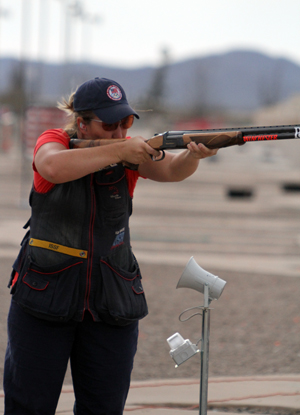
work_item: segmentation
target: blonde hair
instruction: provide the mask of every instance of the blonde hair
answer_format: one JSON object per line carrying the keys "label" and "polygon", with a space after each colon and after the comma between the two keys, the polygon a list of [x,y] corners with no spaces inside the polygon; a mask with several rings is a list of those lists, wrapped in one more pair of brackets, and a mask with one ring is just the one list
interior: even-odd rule
{"label": "blonde hair", "polygon": [[64,129],[71,138],[77,135],[78,129],[77,122],[77,118],[79,117],[83,118],[84,122],[89,125],[91,119],[95,117],[95,114],[91,110],[79,111],[74,111],[74,100],[75,92],[73,92],[67,99],[63,97],[62,101],[57,103],[57,108],[67,113],[69,120],[67,124],[65,125]]}

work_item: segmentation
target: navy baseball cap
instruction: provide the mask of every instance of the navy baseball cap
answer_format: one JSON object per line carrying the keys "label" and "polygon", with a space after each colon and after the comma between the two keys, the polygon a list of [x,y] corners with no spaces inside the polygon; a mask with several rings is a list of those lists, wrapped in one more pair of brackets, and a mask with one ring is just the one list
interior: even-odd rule
{"label": "navy baseball cap", "polygon": [[107,123],[114,123],[130,115],[134,115],[137,119],[140,116],[129,106],[125,92],[121,85],[114,81],[109,79],[96,77],[94,79],[87,81],[78,87],[74,97],[74,109],[76,112],[81,111],[88,110],[92,111],[99,119]]}

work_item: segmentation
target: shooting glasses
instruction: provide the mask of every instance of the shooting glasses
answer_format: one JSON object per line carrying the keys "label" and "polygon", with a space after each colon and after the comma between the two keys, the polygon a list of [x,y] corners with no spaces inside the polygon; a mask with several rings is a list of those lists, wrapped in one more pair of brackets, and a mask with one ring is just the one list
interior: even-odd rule
{"label": "shooting glasses", "polygon": [[123,129],[129,129],[133,124],[134,119],[134,115],[129,115],[121,120],[114,123],[106,123],[103,121],[96,119],[90,119],[90,121],[95,121],[101,123],[102,123],[102,127],[104,131],[116,131],[119,126]]}

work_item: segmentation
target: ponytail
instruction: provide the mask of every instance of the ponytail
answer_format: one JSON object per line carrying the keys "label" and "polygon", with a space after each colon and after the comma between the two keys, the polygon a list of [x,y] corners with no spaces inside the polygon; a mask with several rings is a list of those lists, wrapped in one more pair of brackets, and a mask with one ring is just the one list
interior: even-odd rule
{"label": "ponytail", "polygon": [[93,112],[89,110],[83,111],[74,111],[74,100],[75,92],[73,92],[68,98],[68,99],[63,98],[62,101],[57,103],[57,108],[58,108],[66,113],[69,118],[69,120],[65,126],[64,129],[70,137],[78,136],[77,135],[78,129],[77,123],[77,119],[78,117],[82,117],[86,124],[89,124],[91,119],[95,117],[95,116]]}

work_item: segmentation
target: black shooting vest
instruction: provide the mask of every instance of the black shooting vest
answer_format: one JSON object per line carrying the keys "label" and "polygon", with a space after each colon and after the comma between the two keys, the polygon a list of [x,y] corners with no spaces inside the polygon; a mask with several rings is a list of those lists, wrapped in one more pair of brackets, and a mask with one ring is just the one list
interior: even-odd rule
{"label": "black shooting vest", "polygon": [[30,203],[32,211],[30,222],[30,229],[24,239],[20,253],[13,267],[19,274],[17,282],[12,288],[13,298],[28,312],[44,319],[66,321],[71,320],[82,321],[85,311],[89,311],[95,321],[103,321],[111,324],[124,325],[144,317],[147,313],[147,306],[142,286],[139,266],[132,252],[130,244],[129,219],[132,212],[132,200],[129,195],[125,171],[123,165],[115,165],[74,181],[55,185],[47,194],[39,193],[32,189],[30,196]]}

